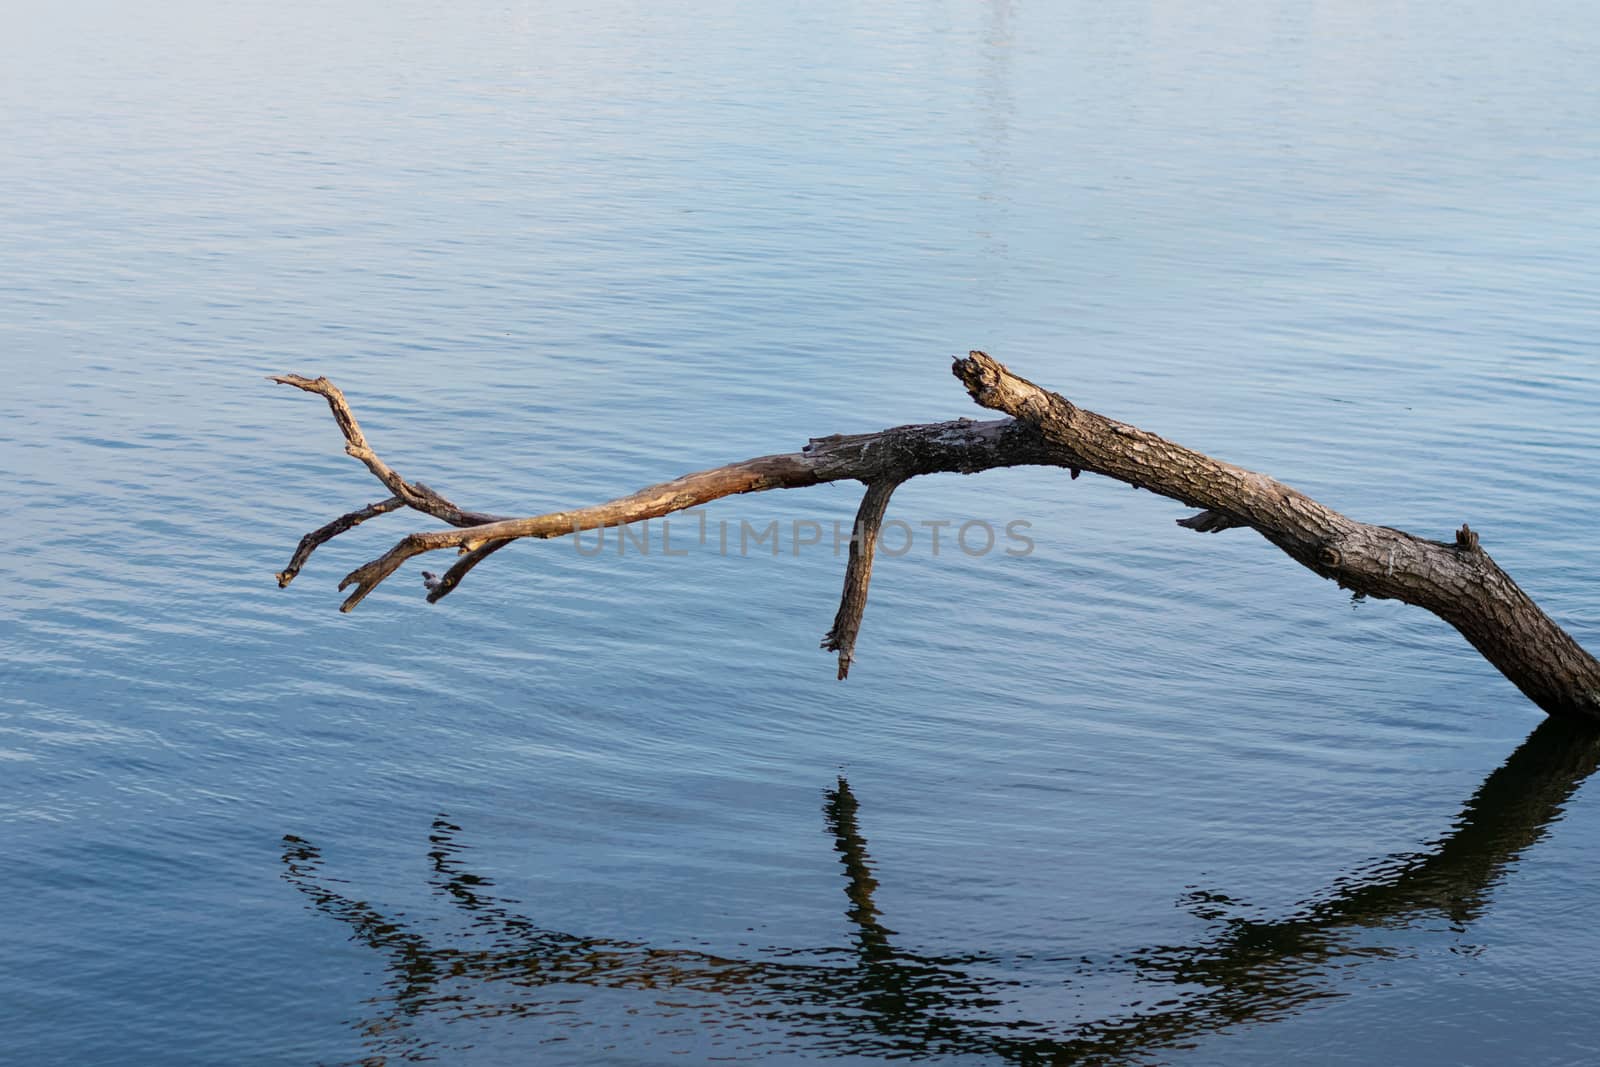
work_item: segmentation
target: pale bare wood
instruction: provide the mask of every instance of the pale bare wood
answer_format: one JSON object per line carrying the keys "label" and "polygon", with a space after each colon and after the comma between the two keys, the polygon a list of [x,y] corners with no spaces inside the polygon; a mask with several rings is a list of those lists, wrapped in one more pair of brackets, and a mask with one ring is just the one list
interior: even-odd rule
{"label": "pale bare wood", "polygon": [[[764,456],[682,476],[601,504],[451,530],[409,534],[382,556],[351,571],[340,583],[339,590],[355,587],[340,608],[348,612],[411,557],[439,549],[458,548],[470,554],[495,541],[556,538],[598,528],[620,526],[664,516],[732,495],[809,486],[841,480],[873,481],[941,472],[973,473],[995,467],[1051,463],[1036,432],[1010,419],[979,423],[962,419],[944,423],[902,426],[874,433],[813,439],[801,452]],[[435,600],[449,591],[443,583],[432,591]]]}
{"label": "pale bare wood", "polygon": [[289,385],[324,397],[346,440],[346,453],[364,463],[375,477],[407,506],[457,526],[475,526],[500,521],[503,517],[460,508],[421,483],[408,482],[384,462],[369,445],[341,390],[325,377],[313,379],[293,374],[269,376],[270,381]]}
{"label": "pale bare wood", "polygon": [[455,525],[459,529],[412,533],[383,555],[353,570],[339,584],[340,591],[355,586],[340,608],[348,612],[411,557],[453,547],[464,555],[427,589],[430,603],[448,595],[477,563],[512,540],[553,538],[660,517],[732,495],[850,480],[897,482],[916,475],[943,472],[974,473],[996,467],[1051,463],[1036,432],[1008,418],[979,423],[965,418],[935,424],[900,426],[868,434],[836,435],[813,439],[800,452],[757,457],[680,477],[604,503],[513,520],[463,510],[421,484],[405,481],[368,445],[341,391],[326,379],[287,374],[270,379],[326,398],[346,439],[346,452],[360,461],[410,507]]}

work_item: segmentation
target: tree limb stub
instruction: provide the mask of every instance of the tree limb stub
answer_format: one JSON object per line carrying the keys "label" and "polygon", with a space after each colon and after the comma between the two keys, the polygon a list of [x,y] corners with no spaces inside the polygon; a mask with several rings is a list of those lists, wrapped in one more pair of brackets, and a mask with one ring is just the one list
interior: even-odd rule
{"label": "tree limb stub", "polygon": [[823,639],[821,648],[838,653],[838,680],[847,678],[866,604],[871,571],[876,547],[890,497],[900,481],[881,479],[868,483],[856,517],[851,539],[841,602],[833,626]]}
{"label": "tree limb stub", "polygon": [[1475,532],[1463,525],[1451,544],[1353,520],[1270,477],[1222,462],[1145,431],[1094,413],[1009,371],[990,356],[976,351],[954,362],[953,371],[979,404],[1011,417],[983,423],[965,419],[814,439],[799,452],[762,456],[683,476],[607,502],[523,518],[506,518],[465,510],[389,468],[370,447],[341,392],[328,379],[283,375],[270,379],[325,397],[345,438],[347,453],[363,462],[394,496],[341,517],[304,538],[278,583],[286,586],[316,547],[365,520],[404,505],[457,528],[407,534],[388,552],[349,573],[338,588],[355,587],[340,608],[349,611],[407,560],[423,553],[454,547],[462,554],[445,575],[428,582],[429,602],[449,594],[475,565],[515,539],[547,539],[664,516],[730,495],[854,480],[865,484],[838,614],[822,645],[839,655],[838,677],[847,677],[864,612],[874,550],[890,494],[909,477],[942,472],[972,473],[1005,466],[1046,465],[1100,474],[1201,509],[1178,524],[1204,533],[1248,526],[1304,567],[1361,595],[1401,601],[1424,608],[1448,622],[1533,701],[1548,713],[1600,721],[1600,664],[1544,613],[1484,551]]}

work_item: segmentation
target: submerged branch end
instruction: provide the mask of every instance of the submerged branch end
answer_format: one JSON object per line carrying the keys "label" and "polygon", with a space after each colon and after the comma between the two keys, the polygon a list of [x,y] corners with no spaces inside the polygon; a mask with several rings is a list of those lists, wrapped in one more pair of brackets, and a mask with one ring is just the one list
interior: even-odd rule
{"label": "submerged branch end", "polygon": [[866,605],[876,545],[882,528],[889,499],[900,482],[886,479],[868,483],[854,522],[840,604],[833,625],[821,641],[822,649],[838,653],[837,679],[844,681],[848,676]]}

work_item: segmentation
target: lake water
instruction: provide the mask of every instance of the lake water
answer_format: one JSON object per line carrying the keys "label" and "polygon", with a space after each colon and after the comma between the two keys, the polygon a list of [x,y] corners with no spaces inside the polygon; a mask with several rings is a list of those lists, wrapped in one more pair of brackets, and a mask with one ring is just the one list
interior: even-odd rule
{"label": "lake water", "polygon": [[[629,1064],[802,1061],[1581,1064],[1597,1058],[1597,741],[1542,717],[1448,627],[1416,608],[1351,600],[1244,530],[1205,539],[1174,526],[1180,507],[1103,479],[1038,468],[915,480],[890,506],[919,540],[879,565],[853,672],[843,684],[816,642],[832,621],[842,569],[830,546],[742,552],[687,540],[684,555],[580,555],[570,541],[511,546],[432,607],[413,566],[341,616],[337,578],[431,518],[386,515],[324,547],[287,591],[272,581],[303,532],[386,493],[346,455],[322,401],[263,380],[282,371],[332,377],[389,463],[473,509],[520,515],[600,500],[692,469],[801,446],[810,436],[981,414],[948,372],[949,356],[979,347],[1082,404],[1282,479],[1357,517],[1443,538],[1462,522],[1580,642],[1600,648],[1600,294],[1600,7],[1578,2],[655,3],[12,3],[0,10],[0,476],[0,796],[4,1058],[19,1064]],[[842,484],[717,502],[709,525],[849,521],[859,488]],[[1031,554],[932,552],[926,522],[1028,522]]]}

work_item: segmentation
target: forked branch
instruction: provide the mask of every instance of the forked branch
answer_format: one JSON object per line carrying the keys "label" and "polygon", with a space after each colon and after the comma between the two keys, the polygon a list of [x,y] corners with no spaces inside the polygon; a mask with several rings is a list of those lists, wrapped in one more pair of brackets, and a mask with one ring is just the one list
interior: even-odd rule
{"label": "forked branch", "polygon": [[1365,596],[1398,600],[1425,608],[1456,627],[1483,655],[1546,712],[1600,721],[1600,664],[1541,610],[1482,549],[1476,534],[1464,525],[1450,544],[1352,520],[1273,479],[1220,461],[1087,410],[1014,374],[986,354],[974,351],[952,368],[978,403],[1011,417],[985,423],[968,420],[896,427],[874,433],[814,439],[799,452],[764,456],[694,473],[603,503],[523,518],[503,518],[462,509],[421,484],[407,481],[377,457],[339,390],[325,379],[285,375],[271,379],[325,397],[345,437],[347,453],[363,462],[393,496],[341,517],[304,538],[278,583],[287,585],[317,546],[371,517],[405,506],[442,520],[456,529],[409,533],[384,555],[357,568],[341,581],[340,590],[355,586],[340,608],[347,612],[413,556],[452,547],[462,554],[443,576],[428,581],[429,601],[450,594],[475,565],[513,540],[553,538],[655,518],[731,495],[854,480],[865,484],[838,614],[822,646],[839,654],[838,677],[847,677],[864,611],[876,541],[893,488],[912,477],[941,472],[973,473],[998,467],[1047,465],[1100,474],[1178,501],[1200,513],[1176,521],[1202,533],[1249,526],[1307,569]]}

